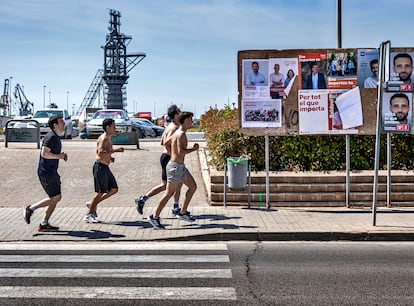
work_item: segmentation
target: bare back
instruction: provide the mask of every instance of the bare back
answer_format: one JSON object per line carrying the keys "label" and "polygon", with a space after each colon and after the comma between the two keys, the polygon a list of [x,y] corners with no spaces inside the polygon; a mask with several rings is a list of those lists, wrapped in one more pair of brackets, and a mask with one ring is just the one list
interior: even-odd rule
{"label": "bare back", "polygon": [[174,133],[178,130],[179,126],[173,122],[171,122],[166,128],[161,138],[161,145],[165,146],[164,147],[164,153],[169,153],[167,154],[171,155],[171,140]]}

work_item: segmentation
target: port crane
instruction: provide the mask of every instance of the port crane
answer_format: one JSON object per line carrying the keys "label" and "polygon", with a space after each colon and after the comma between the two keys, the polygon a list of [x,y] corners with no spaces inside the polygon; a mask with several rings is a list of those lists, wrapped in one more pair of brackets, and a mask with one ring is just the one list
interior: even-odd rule
{"label": "port crane", "polygon": [[20,86],[18,82],[15,87],[14,96],[16,100],[16,104],[18,104],[19,116],[28,116],[33,114],[33,103],[28,100],[21,86]]}

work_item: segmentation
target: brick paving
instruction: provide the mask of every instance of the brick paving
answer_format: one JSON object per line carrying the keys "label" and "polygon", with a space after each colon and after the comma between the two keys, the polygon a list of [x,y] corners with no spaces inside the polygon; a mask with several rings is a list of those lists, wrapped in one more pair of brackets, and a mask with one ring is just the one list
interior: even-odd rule
{"label": "brick paving", "polygon": [[[86,212],[85,201],[90,200],[93,195],[92,165],[94,161],[95,140],[63,140],[63,150],[68,153],[69,158],[67,162],[60,162],[60,172],[62,183],[62,200],[58,205],[50,221],[53,224],[60,226],[60,231],[53,233],[38,233],[36,229],[44,214],[44,209],[37,210],[33,215],[31,224],[27,225],[23,220],[22,211],[23,204],[34,203],[45,196],[37,179],[36,171],[39,152],[34,143],[10,143],[8,148],[4,148],[4,143],[0,142],[0,179],[1,183],[0,222],[0,241],[141,241],[164,240],[354,240],[414,240],[414,208],[378,208],[376,226],[372,226],[373,219],[371,209],[361,209],[305,207],[299,208],[273,207],[269,210],[258,207],[233,207],[209,206],[208,197],[203,178],[206,172],[203,154],[192,153],[186,156],[186,163],[196,180],[198,187],[189,208],[197,220],[193,223],[187,223],[174,218],[171,213],[172,201],[167,205],[161,215],[162,221],[166,226],[166,230],[162,231],[153,230],[145,218],[153,212],[161,194],[149,199],[144,208],[144,216],[137,214],[134,202],[135,196],[144,194],[152,187],[160,183],[160,171],[159,158],[162,148],[157,141],[141,141],[139,150],[134,146],[125,146],[125,153],[114,153],[115,163],[110,166],[118,181],[119,193],[98,205],[99,224],[87,224],[81,220]],[[183,186],[182,197],[186,190]]]}

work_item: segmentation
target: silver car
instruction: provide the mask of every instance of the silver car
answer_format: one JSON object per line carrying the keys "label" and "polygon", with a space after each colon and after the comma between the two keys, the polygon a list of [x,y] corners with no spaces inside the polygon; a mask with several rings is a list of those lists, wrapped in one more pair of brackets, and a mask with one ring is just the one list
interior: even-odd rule
{"label": "silver car", "polygon": [[111,118],[115,121],[116,129],[116,133],[126,133],[132,131],[132,124],[130,119],[126,111],[122,109],[107,109],[105,110],[100,110],[96,112],[91,120],[87,123],[86,130],[87,138],[96,138],[100,136],[104,132],[102,126],[103,120],[107,118]]}

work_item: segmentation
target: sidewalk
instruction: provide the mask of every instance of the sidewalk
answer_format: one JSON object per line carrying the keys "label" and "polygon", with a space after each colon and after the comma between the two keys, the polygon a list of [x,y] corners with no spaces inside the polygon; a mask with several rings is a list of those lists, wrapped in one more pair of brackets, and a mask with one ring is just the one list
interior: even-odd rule
{"label": "sidewalk", "polygon": [[[34,144],[25,144],[13,143],[6,149],[0,141],[0,162],[2,170],[0,174],[2,198],[0,213],[0,241],[142,241],[165,240],[316,240],[409,240],[414,241],[414,208],[398,209],[379,208],[377,212],[376,226],[372,226],[373,218],[370,209],[324,208],[307,207],[299,208],[264,208],[256,207],[249,209],[241,207],[209,207],[198,156],[195,152],[186,156],[186,163],[199,186],[188,209],[198,219],[193,223],[187,223],[174,218],[171,213],[171,200],[161,215],[162,221],[166,226],[166,230],[153,230],[151,226],[145,219],[148,215],[152,214],[161,195],[156,196],[148,200],[144,208],[144,216],[139,215],[135,209],[134,196],[142,194],[160,182],[159,156],[161,152],[161,146],[155,141],[141,141],[139,150],[127,145],[124,153],[114,154],[116,162],[110,166],[118,181],[119,193],[98,205],[98,214],[101,224],[88,224],[81,221],[86,211],[85,202],[93,196],[93,185],[91,169],[94,158],[95,141],[69,140],[63,142],[63,148],[69,157],[68,163],[60,163],[63,199],[58,205],[50,221],[54,225],[60,226],[60,231],[53,233],[37,233],[37,227],[44,214],[44,208],[35,211],[30,226],[24,222],[22,214],[23,204],[35,202],[45,196],[37,179],[36,170],[39,151]],[[183,188],[182,197],[187,189]]]}

